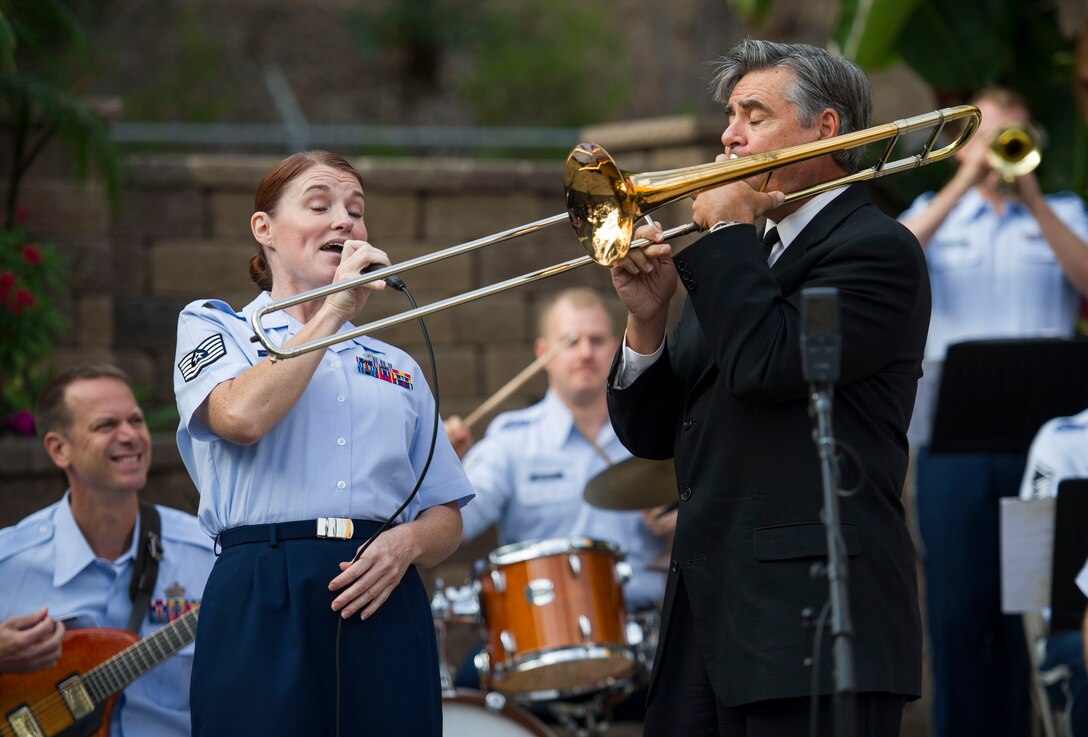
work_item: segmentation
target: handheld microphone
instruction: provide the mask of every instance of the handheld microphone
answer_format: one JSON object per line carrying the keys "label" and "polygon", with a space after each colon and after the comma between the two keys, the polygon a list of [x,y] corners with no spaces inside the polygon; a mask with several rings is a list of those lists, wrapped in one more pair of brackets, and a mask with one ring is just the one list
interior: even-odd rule
{"label": "handheld microphone", "polygon": [[842,342],[838,296],[838,288],[820,288],[802,289],[801,329],[802,371],[807,382],[835,382],[841,375],[841,350]]}
{"label": "handheld microphone", "polygon": [[[384,278],[385,283],[390,287],[399,291],[404,292],[406,288],[405,283],[395,274]],[[377,263],[371,263],[359,273],[364,274],[369,273],[386,267],[384,265]]]}

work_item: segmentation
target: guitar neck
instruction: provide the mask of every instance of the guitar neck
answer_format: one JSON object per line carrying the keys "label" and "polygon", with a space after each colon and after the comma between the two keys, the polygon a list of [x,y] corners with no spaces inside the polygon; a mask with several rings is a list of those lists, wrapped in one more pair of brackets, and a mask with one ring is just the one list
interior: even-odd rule
{"label": "guitar neck", "polygon": [[161,663],[195,640],[199,608],[194,608],[168,624],[83,675],[82,680],[95,703],[100,703]]}

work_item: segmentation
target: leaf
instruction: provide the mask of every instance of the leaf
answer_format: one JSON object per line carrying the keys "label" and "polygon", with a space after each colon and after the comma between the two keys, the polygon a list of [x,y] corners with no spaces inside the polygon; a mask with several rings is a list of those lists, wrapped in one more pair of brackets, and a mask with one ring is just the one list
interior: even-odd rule
{"label": "leaf", "polygon": [[0,6],[0,70],[10,72],[14,72],[16,68],[15,59],[16,39],[14,31],[4,9]]}
{"label": "leaf", "polygon": [[843,11],[836,37],[843,56],[868,69],[876,69],[887,66],[897,60],[895,44],[903,29],[919,5],[920,0],[842,0]]}
{"label": "leaf", "polygon": [[766,15],[773,3],[773,0],[733,0],[733,4],[740,15],[751,25],[759,25]]}

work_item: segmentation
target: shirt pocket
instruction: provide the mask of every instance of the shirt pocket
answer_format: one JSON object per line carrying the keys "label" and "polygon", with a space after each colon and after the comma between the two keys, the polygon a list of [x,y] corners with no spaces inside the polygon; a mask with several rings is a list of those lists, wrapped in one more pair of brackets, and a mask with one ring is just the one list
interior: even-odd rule
{"label": "shirt pocket", "polygon": [[967,239],[947,238],[934,238],[926,250],[927,263],[931,271],[948,271],[962,269],[974,268],[980,265],[983,257],[981,243],[973,243]]}
{"label": "shirt pocket", "polygon": [[1057,264],[1056,258],[1052,249],[1041,233],[1037,231],[1026,234],[1017,241],[1017,255],[1022,262],[1034,264]]}
{"label": "shirt pocket", "polygon": [[557,462],[542,463],[537,462],[521,470],[517,485],[516,497],[519,505],[530,507],[537,507],[562,503],[568,501],[572,487],[570,472]]}

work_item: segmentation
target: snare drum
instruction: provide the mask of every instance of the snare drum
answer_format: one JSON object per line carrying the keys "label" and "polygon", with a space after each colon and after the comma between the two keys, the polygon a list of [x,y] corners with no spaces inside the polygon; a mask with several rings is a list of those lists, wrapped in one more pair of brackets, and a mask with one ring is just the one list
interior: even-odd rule
{"label": "snare drum", "polygon": [[637,655],[628,641],[626,612],[622,589],[621,562],[625,554],[621,547],[585,537],[513,544],[499,548],[489,555],[487,565],[478,574],[480,604],[484,619],[486,647],[477,659],[482,681],[492,689],[530,699],[558,698],[591,692],[626,681],[637,672]]}
{"label": "snare drum", "polygon": [[508,702],[505,696],[496,692],[486,693],[476,691],[460,689],[442,696],[443,737],[476,737],[483,735],[498,737],[554,737],[554,733],[532,714]]}

